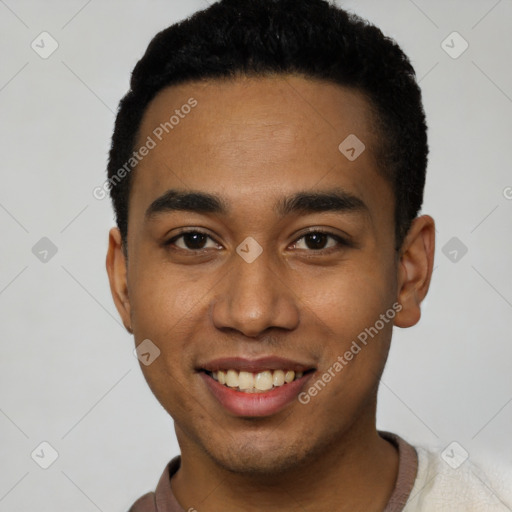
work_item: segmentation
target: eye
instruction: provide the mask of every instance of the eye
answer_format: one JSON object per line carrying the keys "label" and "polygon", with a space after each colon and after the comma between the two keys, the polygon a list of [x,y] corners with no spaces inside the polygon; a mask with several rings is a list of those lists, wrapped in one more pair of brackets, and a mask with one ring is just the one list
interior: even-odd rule
{"label": "eye", "polygon": [[316,230],[305,234],[294,243],[294,248],[316,251],[322,251],[334,249],[338,246],[349,246],[348,242],[341,237],[332,233],[320,230]]}
{"label": "eye", "polygon": [[[191,251],[199,251],[210,248],[218,248],[218,244],[207,234],[201,231],[195,230],[185,231],[167,241],[164,245],[169,246],[175,246],[182,250]],[[209,246],[207,244],[209,239],[213,244]]]}
{"label": "eye", "polygon": [[[315,252],[329,252],[351,245],[346,240],[339,236],[329,232],[316,229],[301,236],[292,246],[297,249]],[[197,252],[212,248],[218,249],[219,245],[211,236],[204,232],[197,230],[192,230],[188,231],[184,231],[165,242],[164,246],[173,246],[179,249],[190,252]]]}

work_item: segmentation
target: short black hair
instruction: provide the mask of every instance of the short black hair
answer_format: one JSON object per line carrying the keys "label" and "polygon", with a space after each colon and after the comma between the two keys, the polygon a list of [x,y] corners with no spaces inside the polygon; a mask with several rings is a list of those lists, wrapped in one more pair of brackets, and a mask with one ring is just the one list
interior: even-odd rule
{"label": "short black hair", "polygon": [[108,178],[112,200],[125,251],[127,246],[128,222],[128,207],[132,178],[131,172],[116,175],[132,158],[144,112],[151,100],[164,88],[192,81],[293,74],[308,78],[324,80],[360,91],[368,100],[379,139],[375,152],[381,173],[391,182],[395,199],[395,248],[400,248],[413,220],[417,216],[422,204],[428,155],[427,129],[420,91],[412,65],[397,43],[367,21],[324,0],[222,0],[161,31],[153,39],[132,72],[129,90],[119,104],[108,162]]}

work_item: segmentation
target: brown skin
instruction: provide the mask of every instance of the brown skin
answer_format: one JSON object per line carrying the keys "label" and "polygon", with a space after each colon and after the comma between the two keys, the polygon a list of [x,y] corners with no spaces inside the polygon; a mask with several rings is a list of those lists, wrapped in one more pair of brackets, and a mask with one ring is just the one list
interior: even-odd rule
{"label": "brown skin", "polygon": [[[311,364],[318,370],[309,383],[313,383],[341,356],[364,329],[371,326],[397,301],[404,307],[394,319],[394,326],[410,327],[420,319],[420,304],[428,290],[433,266],[435,222],[427,215],[415,219],[399,254],[394,249],[394,198],[391,186],[379,172],[374,156],[376,140],[366,99],[359,93],[326,82],[288,76],[184,84],[161,91],[146,110],[139,136],[141,142],[192,96],[199,105],[137,166],[129,204],[128,261],[124,258],[119,229],[110,230],[107,269],[114,301],[126,328],[134,334],[136,345],[148,337],[161,349],[161,356],[142,370],[153,393],[173,418],[183,460],[170,485],[185,511],[192,506],[201,512],[228,511],[382,511],[397,481],[398,457],[394,447],[378,435],[375,422],[377,386],[387,358],[392,332],[392,320],[307,406],[294,401],[277,414],[262,418],[239,418],[226,411],[209,392],[195,367],[218,357],[238,356],[253,358],[272,354]],[[363,199],[369,212],[344,212],[296,213],[281,219],[272,209],[277,198],[301,191],[323,191],[339,187]],[[232,209],[227,216],[171,211],[145,223],[144,214],[151,202],[171,188],[220,194]],[[353,246],[342,246],[329,237],[319,251],[305,235],[308,228],[322,228],[336,235],[351,237]],[[366,150],[352,163],[339,152],[338,144],[353,132],[366,144]],[[249,265],[234,250],[249,235],[263,247],[262,255]],[[201,252],[190,238],[179,238],[172,247],[162,245],[179,233],[179,228],[197,228],[209,235]]]}

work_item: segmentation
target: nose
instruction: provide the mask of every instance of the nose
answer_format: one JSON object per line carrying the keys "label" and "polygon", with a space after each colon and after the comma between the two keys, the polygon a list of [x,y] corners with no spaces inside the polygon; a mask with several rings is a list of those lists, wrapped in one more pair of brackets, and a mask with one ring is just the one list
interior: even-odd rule
{"label": "nose", "polygon": [[233,264],[227,274],[220,282],[211,304],[211,315],[215,327],[221,330],[232,329],[236,330],[248,337],[257,337],[270,328],[276,328],[292,330],[298,326],[300,320],[297,296],[287,281],[286,272],[280,271],[278,265],[272,263],[264,251],[257,259],[249,263],[235,253],[233,257]]}

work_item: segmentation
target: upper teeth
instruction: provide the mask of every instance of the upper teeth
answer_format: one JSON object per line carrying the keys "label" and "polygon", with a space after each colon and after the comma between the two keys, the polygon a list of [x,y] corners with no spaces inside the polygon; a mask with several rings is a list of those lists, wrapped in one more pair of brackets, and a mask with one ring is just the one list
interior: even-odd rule
{"label": "upper teeth", "polygon": [[225,371],[221,370],[212,372],[213,378],[222,384],[232,388],[237,388],[241,391],[249,392],[260,391],[268,391],[274,387],[278,387],[297,379],[303,377],[303,372],[295,372],[291,370],[286,371],[280,370],[268,370],[256,373],[244,371],[239,371],[232,369]]}

